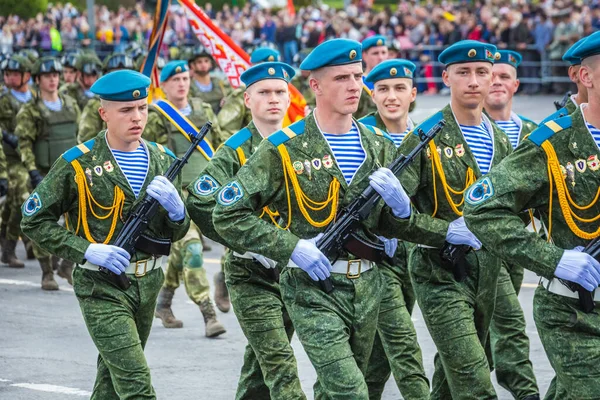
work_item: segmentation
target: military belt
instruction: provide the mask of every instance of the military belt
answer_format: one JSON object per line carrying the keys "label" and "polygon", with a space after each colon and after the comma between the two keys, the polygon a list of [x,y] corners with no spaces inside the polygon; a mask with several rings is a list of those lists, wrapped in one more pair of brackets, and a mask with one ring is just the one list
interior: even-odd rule
{"label": "military belt", "polygon": [[[373,263],[367,260],[359,259],[353,260],[339,260],[332,264],[332,268],[331,272],[339,274],[345,274],[348,279],[355,279],[359,277],[363,273],[369,270],[373,267]],[[288,264],[288,268],[301,268],[290,260]]]}
{"label": "military belt", "polygon": [[[127,268],[126,267],[125,273],[129,275],[134,275],[137,277],[141,277],[145,275],[149,272],[162,266],[163,258],[162,256],[158,257],[153,257],[143,260],[139,260],[135,262],[131,262]],[[89,262],[82,264],[77,264],[78,267],[86,269],[93,271],[99,271],[100,266]]]}
{"label": "military belt", "polygon": [[[559,295],[575,299],[579,299],[578,293],[573,291],[563,284],[557,279],[548,280],[547,278],[541,277],[540,281],[540,285],[550,292]],[[600,290],[596,290],[594,296],[594,301],[600,301]]]}

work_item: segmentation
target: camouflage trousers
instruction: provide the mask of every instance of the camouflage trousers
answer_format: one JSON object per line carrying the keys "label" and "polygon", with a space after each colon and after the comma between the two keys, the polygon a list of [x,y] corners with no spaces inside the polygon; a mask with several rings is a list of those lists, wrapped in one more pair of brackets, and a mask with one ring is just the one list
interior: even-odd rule
{"label": "camouflage trousers", "polygon": [[409,400],[414,399],[425,400],[429,398],[429,383],[424,370],[422,357],[411,315],[415,302],[414,292],[407,269],[407,252],[405,243],[400,242],[392,263],[384,262],[380,265],[381,274],[385,282],[384,294],[379,311],[377,333],[368,365],[366,380],[369,391],[369,398],[373,400],[381,398],[386,383],[393,372],[396,383],[404,399]]}
{"label": "camouflage trousers", "polygon": [[[540,338],[547,356],[555,373],[545,397],[546,400],[585,400],[598,399],[600,395],[600,370],[597,363],[600,358],[600,315],[597,310],[588,314],[581,311],[578,299],[570,298],[552,293],[538,285],[534,298],[534,318]],[[596,301],[596,307],[600,306]]]}
{"label": "camouflage trousers", "polygon": [[139,278],[129,275],[132,285],[128,290],[122,291],[108,281],[105,274],[80,268],[75,268],[73,274],[74,289],[89,333],[99,353],[96,379],[90,400],[123,400],[156,399],[156,395],[151,383],[150,370],[144,355],[144,348],[150,333],[158,294],[164,279],[162,268],[158,268]]}
{"label": "camouflage trousers", "polygon": [[521,399],[539,392],[532,364],[529,358],[530,343],[527,335],[525,318],[508,271],[503,262],[498,279],[496,301],[490,329],[489,347],[488,352],[491,356],[491,364],[496,373],[498,383],[512,394],[514,398]]}
{"label": "camouflage trousers", "polygon": [[467,278],[462,282],[456,282],[451,271],[443,268],[438,249],[414,247],[409,258],[409,268],[416,296],[429,332],[438,350],[434,360],[435,370],[432,380],[432,388],[431,399],[444,399],[484,400],[497,398],[491,379],[489,366],[485,348],[493,312],[496,293],[496,282],[500,267],[500,261],[485,250],[473,251],[467,255],[467,261],[470,267]]}
{"label": "camouflage trousers", "polygon": [[337,400],[368,400],[368,388],[364,377],[372,348],[377,326],[377,319],[382,296],[383,279],[377,267],[365,272],[355,279],[348,279],[345,274],[332,274],[331,279],[335,289],[332,293],[328,294],[321,290],[317,282],[312,281],[307,273],[297,268],[285,268],[281,276],[281,288],[283,299],[300,340],[317,374],[317,381],[314,386],[314,400],[332,399]]}
{"label": "camouflage trousers", "polygon": [[192,221],[190,227],[185,237],[172,244],[165,279],[164,287],[174,291],[179,287],[182,277],[188,295],[191,300],[198,305],[210,297],[210,289],[206,271],[203,267],[203,251],[199,230],[195,223]]}
{"label": "camouflage trousers", "polygon": [[1,214],[2,222],[7,226],[6,239],[11,240],[18,241],[21,234],[20,224],[22,215],[21,210],[22,205],[29,195],[28,182],[29,178],[28,173],[24,166],[20,162],[8,163],[8,178],[9,186],[5,204]]}
{"label": "camouflage trousers", "polygon": [[276,271],[267,269],[252,260],[236,257],[231,251],[227,251],[224,266],[225,278],[234,312],[248,341],[244,356],[244,362],[241,372],[236,395],[236,400],[273,399],[306,399],[298,377],[297,364],[290,342],[294,332],[294,328],[282,300],[279,286],[274,275]]}

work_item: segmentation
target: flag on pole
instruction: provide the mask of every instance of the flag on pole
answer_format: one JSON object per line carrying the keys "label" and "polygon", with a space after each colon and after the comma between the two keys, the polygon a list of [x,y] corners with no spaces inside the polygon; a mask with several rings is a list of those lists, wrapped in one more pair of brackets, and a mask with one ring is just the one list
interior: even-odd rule
{"label": "flag on pole", "polygon": [[[212,21],[193,0],[178,0],[185,12],[191,27],[194,33],[206,49],[210,51],[213,58],[227,77],[232,87],[237,88],[242,84],[240,77],[245,70],[250,67],[250,59],[249,55],[218,27]],[[291,103],[284,121],[285,126],[305,117],[306,101],[300,92],[291,83],[289,86],[290,91]]]}
{"label": "flag on pole", "polygon": [[165,97],[160,88],[160,83],[158,71],[156,67],[156,61],[159,55],[159,54],[167,24],[169,11],[170,0],[157,0],[156,11],[154,15],[153,27],[149,42],[148,53],[142,65],[140,72],[151,78],[151,84],[149,96],[149,102],[152,102],[152,99],[163,98]]}
{"label": "flag on pole", "polygon": [[294,17],[295,17],[295,9],[294,5],[293,0],[288,0],[287,3],[287,9],[289,16]]}

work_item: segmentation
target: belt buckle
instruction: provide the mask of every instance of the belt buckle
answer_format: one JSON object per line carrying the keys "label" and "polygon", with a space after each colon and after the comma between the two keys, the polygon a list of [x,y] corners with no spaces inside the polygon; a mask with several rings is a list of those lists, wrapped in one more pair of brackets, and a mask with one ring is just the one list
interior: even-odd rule
{"label": "belt buckle", "polygon": [[[356,279],[360,277],[362,264],[361,259],[357,259],[353,260],[348,260],[346,277],[349,279]],[[355,274],[351,273],[351,269],[353,265],[354,265],[357,264],[358,266],[358,272]]]}
{"label": "belt buckle", "polygon": [[[136,266],[134,275],[137,277],[142,277],[146,275],[148,264],[149,259],[144,260],[136,261]],[[142,266],[143,264],[143,272],[141,273],[139,272],[141,264]]]}

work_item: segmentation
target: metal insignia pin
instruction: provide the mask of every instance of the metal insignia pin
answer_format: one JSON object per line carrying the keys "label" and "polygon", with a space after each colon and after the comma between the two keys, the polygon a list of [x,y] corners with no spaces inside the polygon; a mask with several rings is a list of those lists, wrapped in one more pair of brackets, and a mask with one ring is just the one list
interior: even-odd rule
{"label": "metal insignia pin", "polygon": [[306,172],[309,179],[310,180],[312,180],[312,166],[310,161],[309,160],[305,160],[304,163],[304,168]]}
{"label": "metal insignia pin", "polygon": [[86,176],[89,184],[91,186],[93,186],[92,177],[92,172],[90,168],[86,168],[85,173]]}
{"label": "metal insignia pin", "polygon": [[303,148],[307,148],[308,147],[308,143],[307,142],[303,142],[302,144]]}
{"label": "metal insignia pin", "polygon": [[573,188],[574,188],[576,184],[575,181],[575,168],[571,162],[568,162],[566,166],[567,174],[567,178],[571,184]]}

